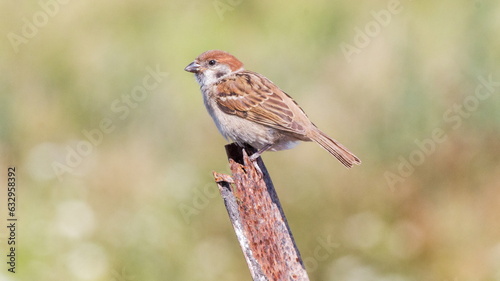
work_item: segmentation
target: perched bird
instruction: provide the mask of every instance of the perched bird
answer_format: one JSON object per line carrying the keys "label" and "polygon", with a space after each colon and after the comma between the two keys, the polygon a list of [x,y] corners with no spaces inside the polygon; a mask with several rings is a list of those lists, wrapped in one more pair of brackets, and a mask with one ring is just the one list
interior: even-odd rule
{"label": "perched bird", "polygon": [[299,141],[313,141],[317,143],[338,159],[345,166],[349,168],[355,164],[359,165],[361,161],[345,147],[318,129],[309,119],[305,113],[293,99],[263,75],[250,71],[244,70],[242,62],[232,55],[226,52],[218,50],[211,50],[201,54],[185,68],[185,71],[194,73],[201,90],[206,108],[223,136],[236,142],[240,145],[248,144],[259,150],[250,157],[254,161],[265,151],[276,151],[293,148]]}

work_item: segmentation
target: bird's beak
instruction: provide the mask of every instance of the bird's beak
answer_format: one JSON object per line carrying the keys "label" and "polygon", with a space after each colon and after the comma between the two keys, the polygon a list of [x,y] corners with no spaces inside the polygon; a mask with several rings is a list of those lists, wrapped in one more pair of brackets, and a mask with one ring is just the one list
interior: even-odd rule
{"label": "bird's beak", "polygon": [[192,63],[191,63],[187,66],[186,66],[184,70],[188,72],[197,73],[198,73],[200,69],[200,65],[197,63],[193,61]]}

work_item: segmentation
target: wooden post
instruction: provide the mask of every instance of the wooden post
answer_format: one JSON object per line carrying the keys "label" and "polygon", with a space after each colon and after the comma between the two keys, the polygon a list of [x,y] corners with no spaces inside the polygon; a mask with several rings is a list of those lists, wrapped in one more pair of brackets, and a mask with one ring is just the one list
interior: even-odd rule
{"label": "wooden post", "polygon": [[284,214],[269,174],[260,156],[254,163],[250,161],[248,156],[256,152],[251,146],[244,149],[233,143],[226,146],[226,152],[229,159],[232,176],[214,172],[214,176],[246,260],[254,281],[294,280],[309,281],[308,276]]}

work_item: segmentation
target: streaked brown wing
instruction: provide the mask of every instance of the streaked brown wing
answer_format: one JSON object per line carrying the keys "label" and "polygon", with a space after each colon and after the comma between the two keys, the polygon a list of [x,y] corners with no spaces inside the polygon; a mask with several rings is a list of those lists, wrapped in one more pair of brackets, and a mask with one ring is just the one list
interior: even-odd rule
{"label": "streaked brown wing", "polygon": [[[294,121],[294,112],[289,105],[284,99],[289,99],[288,95],[282,91],[270,81],[266,78],[253,72],[246,71],[238,73],[219,82],[217,86],[218,95],[217,93],[216,101],[222,111],[228,114],[232,114],[263,125],[301,135],[305,134],[304,126]],[[299,106],[292,102],[292,106]]]}

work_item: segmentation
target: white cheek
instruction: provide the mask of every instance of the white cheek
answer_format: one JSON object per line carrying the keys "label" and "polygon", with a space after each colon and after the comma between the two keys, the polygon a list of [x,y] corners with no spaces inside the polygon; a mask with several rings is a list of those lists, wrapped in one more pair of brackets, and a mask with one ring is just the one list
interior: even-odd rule
{"label": "white cheek", "polygon": [[219,78],[217,78],[215,72],[211,71],[204,71],[206,72],[196,74],[196,79],[197,81],[201,86],[206,85],[210,85],[217,82]]}
{"label": "white cheek", "polygon": [[204,81],[206,85],[210,85],[217,82],[219,78],[216,77],[216,73],[213,71],[206,71],[205,74],[205,81]]}

